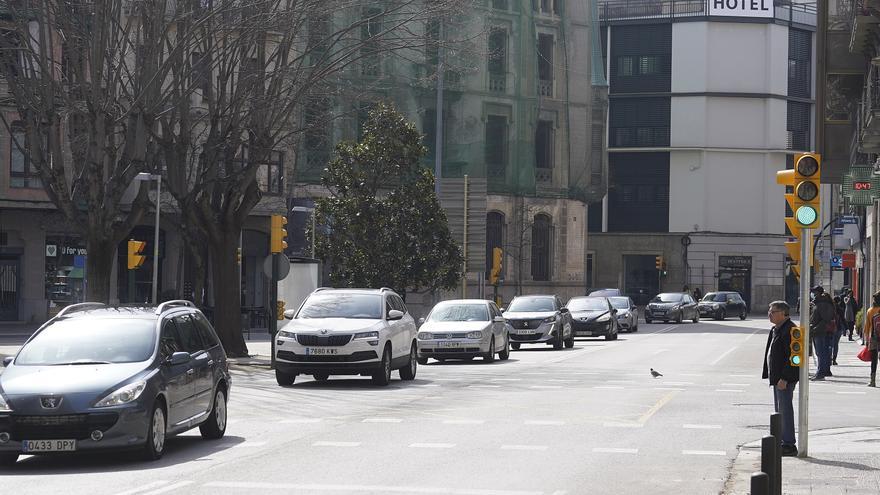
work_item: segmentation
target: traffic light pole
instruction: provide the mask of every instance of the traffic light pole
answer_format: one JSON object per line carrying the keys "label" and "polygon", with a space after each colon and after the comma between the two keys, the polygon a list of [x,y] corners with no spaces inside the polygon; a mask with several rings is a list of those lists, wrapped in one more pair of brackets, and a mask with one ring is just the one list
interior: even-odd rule
{"label": "traffic light pole", "polygon": [[277,299],[278,301],[277,288],[279,275],[278,270],[277,257],[280,255],[276,253],[271,253],[270,256],[272,258],[271,265],[272,265],[270,285],[270,300],[267,325],[271,343],[270,347],[271,351],[270,368],[275,370],[275,352],[278,314]]}
{"label": "traffic light pole", "polygon": [[811,229],[803,228],[801,232],[801,254],[799,262],[800,277],[800,325],[803,335],[804,343],[803,358],[799,371],[799,381],[798,434],[798,457],[806,457],[808,452],[808,411],[809,373],[810,361],[807,349],[811,349],[810,330],[810,301],[809,272],[810,268],[809,259],[809,253]]}

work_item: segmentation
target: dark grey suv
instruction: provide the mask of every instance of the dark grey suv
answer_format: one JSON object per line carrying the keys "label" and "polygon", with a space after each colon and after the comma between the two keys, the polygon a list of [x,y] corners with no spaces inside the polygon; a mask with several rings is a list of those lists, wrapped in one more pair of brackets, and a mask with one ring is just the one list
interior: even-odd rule
{"label": "dark grey suv", "polygon": [[4,359],[5,370],[0,375],[0,465],[14,465],[19,455],[90,451],[105,449],[138,450],[145,459],[159,459],[164,452],[166,437],[198,426],[204,439],[220,439],[226,430],[227,402],[231,383],[225,352],[212,326],[201,312],[189,301],[168,301],[156,307],[134,306],[111,307],[100,303],[84,303],[68,306],[34,333],[15,356]]}

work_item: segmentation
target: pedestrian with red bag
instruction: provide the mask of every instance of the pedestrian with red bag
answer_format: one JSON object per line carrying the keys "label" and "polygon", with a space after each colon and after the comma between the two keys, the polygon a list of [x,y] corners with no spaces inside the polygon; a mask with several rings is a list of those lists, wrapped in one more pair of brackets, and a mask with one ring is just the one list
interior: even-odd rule
{"label": "pedestrian with red bag", "polygon": [[878,361],[878,349],[880,349],[880,290],[872,295],[872,307],[868,310],[864,320],[863,329],[863,333],[865,344],[869,354],[871,367],[869,387],[876,387],[876,373]]}

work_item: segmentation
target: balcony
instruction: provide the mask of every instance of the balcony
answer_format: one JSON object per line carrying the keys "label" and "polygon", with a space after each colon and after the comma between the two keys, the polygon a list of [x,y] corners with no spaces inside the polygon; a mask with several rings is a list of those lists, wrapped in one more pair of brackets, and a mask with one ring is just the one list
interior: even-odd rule
{"label": "balcony", "polygon": [[554,95],[554,87],[553,80],[538,79],[538,94],[539,96],[552,98]]}
{"label": "balcony", "polygon": [[506,74],[500,73],[489,73],[489,91],[493,93],[506,93]]}
{"label": "balcony", "polygon": [[880,153],[880,68],[872,64],[867,75],[859,110],[858,115],[857,127],[859,135],[859,152],[864,153]]}
{"label": "balcony", "polygon": [[851,35],[849,47],[850,52],[855,53],[870,53],[872,49],[874,39],[876,35],[878,22],[880,24],[880,17],[877,16],[878,9],[880,9],[880,1],[876,0],[854,0],[851,5],[850,19],[851,27]]}
{"label": "balcony", "polygon": [[553,176],[551,168],[535,168],[535,179],[537,184],[548,184],[552,182]]}

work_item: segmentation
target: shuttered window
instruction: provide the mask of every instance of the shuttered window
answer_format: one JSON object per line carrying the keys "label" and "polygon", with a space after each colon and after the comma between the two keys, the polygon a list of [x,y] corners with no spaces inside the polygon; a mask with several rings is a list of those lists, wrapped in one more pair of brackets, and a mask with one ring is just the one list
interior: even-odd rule
{"label": "shuttered window", "polygon": [[610,232],[668,232],[669,198],[669,153],[609,153],[610,184],[609,189],[608,228]]}
{"label": "shuttered window", "polygon": [[793,97],[808,98],[811,96],[811,69],[812,33],[808,31],[793,29],[789,29],[788,85],[788,95]]}
{"label": "shuttered window", "polygon": [[810,150],[811,109],[811,105],[808,103],[789,101],[787,104],[787,135],[787,148],[791,150]]}
{"label": "shuttered window", "polygon": [[610,90],[611,94],[650,92],[671,92],[671,43],[672,37],[671,24],[657,25],[613,26],[611,34],[611,72]]}
{"label": "shuttered window", "polygon": [[670,97],[647,97],[645,98],[613,98],[610,103],[609,147],[657,147],[670,146]]}

